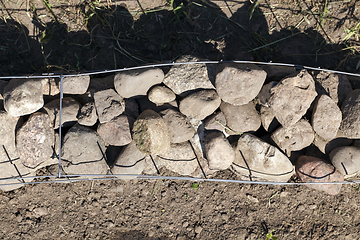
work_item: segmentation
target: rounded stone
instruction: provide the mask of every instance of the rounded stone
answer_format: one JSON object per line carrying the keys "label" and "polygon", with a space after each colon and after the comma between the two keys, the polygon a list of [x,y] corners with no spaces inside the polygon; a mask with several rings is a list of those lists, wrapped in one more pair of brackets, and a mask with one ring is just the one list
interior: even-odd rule
{"label": "rounded stone", "polygon": [[108,122],[101,124],[99,124],[97,131],[98,133],[104,141],[110,145],[117,146],[123,146],[127,145],[132,141],[131,132],[131,128],[134,121],[132,118],[125,115],[121,115],[113,119]]}
{"label": "rounded stone", "polygon": [[342,147],[339,147],[334,149],[329,155],[331,162],[339,172],[343,174],[346,178],[354,176],[355,174],[359,172],[360,168],[360,148],[352,146],[346,146]]}
{"label": "rounded stone", "polygon": [[171,102],[175,100],[176,96],[170,89],[164,86],[155,86],[149,91],[148,95],[148,99],[152,102],[156,104],[162,104]]}
{"label": "rounded stone", "polygon": [[356,89],[348,94],[341,107],[342,115],[343,115],[343,119],[340,126],[340,129],[344,135],[348,138],[353,139],[359,139],[360,137],[360,103],[359,105],[360,99],[360,89]]}
{"label": "rounded stone", "polygon": [[160,112],[160,113],[167,125],[169,130],[170,138],[172,143],[179,143],[187,141],[193,137],[195,133],[195,130],[187,117],[181,113],[173,109],[168,109],[166,110]]}

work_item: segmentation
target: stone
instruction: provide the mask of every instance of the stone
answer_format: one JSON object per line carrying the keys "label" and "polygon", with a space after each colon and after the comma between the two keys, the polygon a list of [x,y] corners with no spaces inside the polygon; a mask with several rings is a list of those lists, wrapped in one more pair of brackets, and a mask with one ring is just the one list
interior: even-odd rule
{"label": "stone", "polygon": [[257,96],[258,103],[264,106],[269,107],[268,102],[271,96],[271,88],[272,88],[277,85],[278,82],[274,82],[274,81],[269,83],[265,85],[264,85]]}
{"label": "stone", "polygon": [[315,132],[321,137],[326,140],[330,140],[336,137],[338,131],[342,120],[342,114],[340,108],[336,104],[329,96],[325,95],[321,95],[315,102],[314,108],[313,110],[311,124]]}
{"label": "stone", "polygon": [[[15,143],[16,142],[15,137],[16,128],[18,124],[19,120],[19,117],[14,117],[9,114],[5,111],[0,110],[0,146],[1,153],[5,153],[5,149],[3,151],[4,147],[9,154],[11,158],[16,158],[19,156],[18,155]],[[1,154],[0,157],[0,161],[2,162],[7,160],[8,156],[5,154]]]}
{"label": "stone", "polygon": [[289,75],[294,74],[296,73],[296,69],[295,67],[285,66],[266,65],[265,64],[264,66],[263,64],[262,69],[266,71],[267,75],[267,79],[273,80],[274,81],[278,81]]}
{"label": "stone", "polygon": [[294,167],[290,161],[280,150],[273,146],[256,137],[251,134],[243,134],[239,139],[235,148],[235,159],[232,165],[233,170],[241,174],[256,177],[270,181],[283,182],[287,182],[294,173]]}
{"label": "stone", "polygon": [[94,93],[94,97],[95,105],[100,123],[104,123],[109,121],[123,113],[125,109],[123,99],[112,89],[109,89],[100,91]]}
{"label": "stone", "polygon": [[338,130],[337,134],[334,138],[330,140],[326,140],[320,137],[319,135],[315,134],[314,143],[314,144],[322,153],[327,154],[328,154],[334,149],[341,146],[348,146],[352,144],[354,140],[348,139],[344,136],[340,130]]}
{"label": "stone", "polygon": [[267,73],[259,67],[253,64],[226,63],[218,65],[215,83],[216,89],[222,101],[226,102],[233,105],[243,105],[247,104],[251,101],[257,96],[261,89],[265,81]]}
{"label": "stone", "polygon": [[54,96],[60,93],[60,89],[58,85],[59,79],[57,78],[44,78],[40,81],[42,82],[43,90],[43,95],[50,96]]}
{"label": "stone", "polygon": [[153,86],[162,82],[164,78],[164,72],[159,68],[146,68],[142,69],[138,69],[120,72],[115,75],[114,80],[114,85],[116,90],[118,94],[124,98],[138,97],[139,96],[146,95],[149,89]]}
{"label": "stone", "polygon": [[166,123],[162,117],[157,113],[151,110],[146,110],[141,113],[135,122],[132,129],[133,133],[133,139],[136,145],[141,152],[152,155],[159,154],[163,153],[168,151],[170,147],[170,134]]}
{"label": "stone", "polygon": [[16,137],[16,146],[20,156],[20,159],[24,166],[31,168],[34,168],[51,158],[53,154],[53,149],[55,141],[55,136],[52,123],[47,113],[38,112],[33,114],[29,118],[17,132]]}
{"label": "stone", "polygon": [[295,151],[300,150],[308,146],[313,142],[314,138],[314,133],[312,127],[306,120],[302,119],[293,125],[288,127],[280,127],[272,133],[271,138],[277,145],[280,148],[290,157],[291,151]]}
{"label": "stone", "polygon": [[275,116],[281,125],[285,126],[290,126],[294,124],[299,121],[306,112],[317,95],[317,93],[315,90],[315,83],[312,77],[306,70],[302,70],[296,75],[287,77],[282,80],[275,86],[271,90],[271,96],[268,102],[269,105],[272,109]]}
{"label": "stone", "polygon": [[[107,174],[109,168],[106,162],[106,158],[105,154],[106,150],[105,142],[101,138],[95,131],[88,127],[83,126],[76,124],[71,128],[70,128],[63,138],[62,150],[62,164],[65,174],[98,174],[103,175]],[[88,178],[94,178],[93,176]]]}
{"label": "stone", "polygon": [[337,170],[347,178],[355,176],[359,171],[360,169],[360,148],[352,146],[342,146],[344,147],[340,147],[333,149],[329,155],[331,162]]}
{"label": "stone", "polygon": [[[17,189],[26,185],[24,184],[30,182],[35,178],[36,174],[35,171],[31,169],[24,166],[21,162],[19,158],[15,158],[11,157],[11,161],[10,163],[9,158],[5,157],[7,158],[5,160],[0,162],[0,175],[1,179],[0,184],[4,184],[0,186],[0,190],[5,191],[9,191]],[[1,156],[6,156],[7,152],[6,154],[4,150],[1,146],[0,151],[0,155],[2,159],[3,157]]]}
{"label": "stone", "polygon": [[204,147],[205,154],[209,164],[209,168],[211,169],[218,170],[224,170],[230,167],[233,162],[235,158],[235,153],[232,147],[229,142],[226,138],[221,132],[216,131],[210,133],[206,136],[204,144],[205,148]]}
{"label": "stone", "polygon": [[195,133],[195,131],[189,120],[186,116],[179,112],[173,109],[166,109],[168,110],[161,111],[160,114],[166,123],[168,127],[170,136],[170,141],[173,143],[179,143],[187,141],[193,137]]}
{"label": "stone", "polygon": [[135,119],[139,116],[139,108],[138,104],[135,99],[131,98],[129,99],[125,99],[125,109],[123,113],[124,114],[131,117]]}
{"label": "stone", "polygon": [[[181,64],[172,66],[169,72],[165,76],[163,83],[173,91],[177,95],[184,97],[189,94],[192,90],[201,89],[214,89],[214,85],[211,82],[209,76],[209,71],[207,65],[202,63],[196,64],[198,63],[192,63],[190,64]],[[188,62],[198,62],[201,60],[190,55],[185,55],[178,59],[175,63]]]}
{"label": "stone", "polygon": [[66,94],[85,94],[89,87],[90,81],[90,77],[89,75],[86,75],[82,76],[76,76],[68,77],[64,76],[63,79],[63,93]]}
{"label": "stone", "polygon": [[168,88],[164,86],[159,86],[159,85],[154,87],[149,91],[148,95],[148,99],[152,102],[156,104],[162,104],[171,102],[175,100],[176,99],[176,95]]}
{"label": "stone", "polygon": [[220,108],[226,118],[227,126],[228,127],[237,134],[240,134],[246,132],[255,131],[259,129],[261,125],[261,120],[260,116],[256,110],[254,102],[249,102],[248,104],[237,106],[225,102],[221,102]]}
{"label": "stone", "polygon": [[[77,101],[70,97],[64,97],[62,101],[62,109],[61,122],[63,127],[66,127],[71,126],[77,122],[77,118],[80,108],[81,108],[81,104],[77,102]],[[48,114],[50,118],[50,120],[54,129],[58,129],[59,128],[60,120],[60,100],[58,99],[50,102],[44,106],[44,108]]]}
{"label": "stone", "polygon": [[[330,164],[319,158],[306,156],[302,156],[297,159],[295,166],[297,174],[302,182],[307,183],[312,183],[333,182],[344,182],[344,176]],[[339,193],[341,189],[341,184],[309,184],[308,187],[323,191],[331,195],[335,195]]]}
{"label": "stone", "polygon": [[340,126],[340,129],[345,136],[350,139],[359,139],[360,137],[360,89],[356,89],[348,94],[341,107],[342,115],[343,119]]}
{"label": "stone", "polygon": [[163,161],[159,161],[158,158],[153,158],[152,156],[148,155],[145,158],[145,166],[142,173],[146,175],[157,175],[159,174],[159,170],[163,167]]}
{"label": "stone", "polygon": [[52,150],[52,156],[44,161],[36,167],[31,170],[34,171],[34,172],[42,168],[53,165],[58,165],[59,161],[59,134],[55,132],[55,141],[53,146],[51,146]]}
{"label": "stone", "polygon": [[180,112],[190,117],[198,120],[202,120],[213,113],[220,105],[221,101],[218,95],[215,90],[203,90],[196,92],[189,95],[180,101],[179,108]]}
{"label": "stone", "polygon": [[275,117],[275,116],[271,108],[265,106],[261,106],[260,110],[260,114],[261,120],[262,125],[267,132],[273,132],[279,125],[279,123]]}
{"label": "stone", "polygon": [[124,146],[130,144],[132,140],[131,133],[131,129],[134,122],[134,119],[125,115],[121,115],[105,123],[99,124],[97,130],[97,131],[100,136],[107,144],[115,146]]}
{"label": "stone", "polygon": [[87,126],[92,126],[96,124],[97,123],[98,117],[96,112],[95,103],[93,102],[89,102],[82,106],[77,116],[78,122],[80,125]]}
{"label": "stone", "polygon": [[10,80],[8,84],[5,86],[3,94],[4,100],[4,107],[7,112],[14,117],[27,115],[37,111],[38,110],[43,107],[44,103],[43,96],[43,90],[41,81],[36,79],[17,79],[15,78]]}
{"label": "stone", "polygon": [[185,142],[181,143],[176,144],[172,143],[170,148],[168,151],[154,157],[162,164],[162,165],[168,169],[181,175],[189,175],[194,172],[198,165],[195,154],[189,142]]}
{"label": "stone", "polygon": [[221,132],[225,130],[226,122],[226,120],[224,115],[221,111],[216,113],[215,113],[205,120],[204,124],[204,128],[207,130],[217,130]]}

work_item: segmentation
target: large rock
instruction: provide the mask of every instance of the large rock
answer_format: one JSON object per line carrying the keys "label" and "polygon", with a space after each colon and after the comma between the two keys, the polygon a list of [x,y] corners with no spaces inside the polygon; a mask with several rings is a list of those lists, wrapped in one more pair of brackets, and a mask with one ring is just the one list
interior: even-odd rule
{"label": "large rock", "polygon": [[272,109],[268,107],[264,106],[261,106],[260,110],[260,114],[261,120],[262,125],[267,132],[273,132],[279,125],[279,123],[275,117],[275,116]]}
{"label": "large rock", "polygon": [[345,137],[339,129],[335,138],[334,138],[330,140],[326,140],[320,137],[319,135],[315,134],[314,143],[314,144],[322,153],[327,154],[328,154],[334,149],[341,146],[348,146],[352,144],[353,142],[353,140]]}
{"label": "large rock", "polygon": [[221,111],[212,115],[208,118],[205,120],[204,124],[204,128],[207,130],[217,130],[221,132],[224,131],[227,124],[226,125],[226,120],[224,115]]}
{"label": "large rock", "polygon": [[114,84],[115,88],[119,95],[124,98],[128,98],[146,95],[149,89],[154,85],[158,84],[162,82],[164,78],[164,74],[162,70],[158,68],[147,68],[143,69],[139,69],[127,71],[120,72],[115,75],[114,80]]}
{"label": "large rock", "polygon": [[[214,87],[210,80],[209,75],[210,73],[206,64],[182,64],[180,65],[174,65],[170,70],[165,76],[163,83],[168,87],[176,94],[182,96],[186,96],[191,90],[200,89],[214,89]],[[183,56],[176,61],[177,63],[182,62],[196,62],[200,61],[198,58],[186,55],[188,56]]]}
{"label": "large rock", "polygon": [[8,84],[5,86],[3,94],[4,100],[4,107],[7,112],[11,115],[16,117],[17,116],[21,116],[30,114],[38,110],[43,107],[44,103],[43,96],[43,89],[41,80],[33,79],[17,79],[15,78],[10,80]]}
{"label": "large rock", "polygon": [[345,178],[351,177],[357,174],[360,170],[360,148],[359,148],[352,146],[346,146],[342,147],[339,147],[333,150],[329,155],[331,162],[340,173],[344,175]]}
{"label": "large rock", "polygon": [[336,137],[338,131],[341,123],[342,118],[342,114],[339,108],[333,100],[329,96],[325,95],[321,95],[315,102],[314,108],[313,110],[311,123],[314,130],[319,136],[326,140],[330,140]]}
{"label": "large rock", "polygon": [[248,104],[237,106],[224,102],[222,102],[220,108],[224,115],[226,119],[227,125],[231,130],[238,134],[246,132],[255,131],[259,129],[261,125],[261,120],[260,116],[256,110],[254,102],[249,102]]}
{"label": "large rock", "polygon": [[20,156],[21,161],[25,166],[30,168],[34,168],[51,158],[53,154],[53,150],[55,141],[55,135],[52,123],[49,118],[48,114],[39,112],[31,115],[29,118],[18,131],[16,135],[16,146]]}
{"label": "large rock", "polygon": [[195,133],[195,131],[187,117],[181,113],[175,110],[171,109],[166,109],[168,110],[161,111],[160,114],[162,116],[168,127],[170,136],[170,141],[173,143],[179,143],[187,141],[193,137]]}
{"label": "large rock", "polygon": [[216,89],[220,97],[223,101],[233,105],[243,105],[248,103],[256,97],[260,91],[266,78],[266,72],[259,67],[253,64],[224,63],[219,65],[217,71],[215,83]]}
{"label": "large rock", "polygon": [[[315,157],[305,156],[300,156],[296,162],[296,172],[302,182],[307,183],[311,183],[334,182],[343,182],[344,178],[342,174],[338,171],[330,164],[321,159]],[[313,188],[317,190],[325,191],[327,193],[331,195],[335,195],[339,193],[341,188],[341,184],[310,184],[306,186]]]}
{"label": "large rock", "polygon": [[[19,117],[14,117],[7,113],[7,112],[0,110],[0,148],[3,154],[3,149],[4,147],[9,154],[11,158],[17,158],[18,156],[15,143],[15,133],[17,125],[19,121]],[[5,153],[4,155],[0,155],[0,162],[5,161],[9,158],[7,156]]]}
{"label": "large rock", "polygon": [[359,139],[360,137],[360,103],[359,105],[360,99],[360,89],[356,89],[348,94],[341,107],[341,108],[343,119],[340,126],[340,129],[344,135],[348,138],[353,139]]}
{"label": "large rock", "polygon": [[180,101],[179,109],[181,113],[185,114],[189,117],[199,120],[202,120],[213,113],[220,105],[221,101],[216,91],[211,89],[212,90],[202,90],[191,94],[186,97]]}
{"label": "large rock", "polygon": [[95,103],[93,102],[89,102],[82,106],[77,116],[78,122],[80,124],[86,126],[91,126],[95,125],[98,119],[97,113],[96,112]]}
{"label": "large rock", "polygon": [[89,74],[84,76],[66,77],[66,75],[63,79],[63,93],[66,94],[84,94],[88,89],[90,82],[90,78]]}
{"label": "large rock", "polygon": [[151,110],[146,110],[140,114],[138,118],[135,122],[132,129],[133,133],[133,139],[136,145],[141,152],[152,155],[159,154],[163,153],[168,151],[170,147],[170,136],[168,128],[163,118],[157,113]]}
{"label": "large rock", "polygon": [[288,181],[294,173],[294,168],[290,161],[279,149],[250,134],[243,134],[238,141],[235,150],[235,159],[231,167],[237,172],[243,175],[251,176],[271,181],[284,182]]}
{"label": "large rock", "polygon": [[134,120],[134,119],[125,115],[121,115],[113,119],[108,122],[101,124],[99,124],[97,131],[98,133],[105,142],[110,145],[117,146],[124,146],[129,144],[132,140],[131,134],[131,130]]}
{"label": "large rock", "polygon": [[107,122],[123,113],[125,109],[124,102],[122,98],[112,89],[109,89],[100,91],[94,93],[94,97],[95,105],[100,123],[104,123]]}
{"label": "large rock", "polygon": [[314,138],[314,133],[312,127],[306,120],[302,119],[294,125],[287,127],[280,127],[272,133],[271,138],[277,145],[280,148],[290,157],[291,151],[295,151],[300,150],[308,146],[313,142]]}
{"label": "large rock", "polygon": [[[77,121],[77,116],[81,107],[81,104],[77,102],[77,101],[70,97],[64,97],[62,101],[62,109],[61,122],[63,127],[67,127],[72,125],[76,123]],[[59,128],[60,120],[60,100],[58,99],[50,102],[44,106],[44,108],[48,114],[50,118],[50,120],[54,129],[58,129]]]}
{"label": "large rock", "polygon": [[176,96],[172,90],[164,86],[156,86],[150,90],[148,94],[148,99],[152,102],[156,104],[162,104],[171,102],[175,100]]}
{"label": "large rock", "polygon": [[209,167],[210,169],[219,170],[224,170],[230,167],[233,162],[235,158],[235,153],[232,147],[228,141],[225,137],[221,132],[216,131],[210,133],[206,136],[204,144],[205,148],[205,154],[207,159],[209,163]]}
{"label": "large rock", "polygon": [[271,90],[271,96],[268,102],[269,105],[273,110],[275,116],[281,125],[286,126],[290,126],[298,122],[301,118],[306,112],[317,95],[315,88],[315,83],[312,77],[306,70],[303,70],[296,75],[287,77],[282,80],[275,86]]}

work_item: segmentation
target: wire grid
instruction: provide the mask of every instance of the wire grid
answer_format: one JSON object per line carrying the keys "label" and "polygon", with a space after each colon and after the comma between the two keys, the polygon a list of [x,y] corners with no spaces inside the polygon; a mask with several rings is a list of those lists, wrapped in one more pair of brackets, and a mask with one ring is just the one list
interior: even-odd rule
{"label": "wire grid", "polygon": [[[69,183],[81,181],[96,180],[115,180],[127,177],[139,179],[160,179],[193,181],[234,183],[245,184],[272,185],[281,185],[285,186],[294,185],[323,185],[354,184],[360,183],[358,179],[339,182],[312,182],[308,183],[298,182],[283,182],[261,181],[255,181],[251,179],[251,170],[248,168],[250,180],[221,179],[209,178],[206,175],[198,158],[196,157],[199,166],[204,177],[203,178],[189,177],[161,176],[159,171],[154,161],[152,161],[159,175],[147,175],[125,174],[112,174],[110,171],[110,175],[96,174],[62,174],[62,159],[61,155],[62,139],[62,128],[61,123],[63,92],[63,77],[70,77],[85,76],[109,73],[113,73],[132,70],[159,67],[164,67],[191,64],[209,64],[230,63],[249,64],[279,66],[293,67],[298,70],[302,69],[329,72],[337,74],[341,74],[360,78],[360,74],[332,70],[292,64],[266,62],[244,61],[199,61],[197,62],[173,62],[157,64],[110,70],[103,70],[87,72],[77,74],[49,73],[40,75],[22,76],[0,76],[0,79],[25,78],[31,79],[48,77],[59,78],[60,82],[59,132],[59,138],[58,171],[58,175],[34,176],[22,176],[14,162],[20,158],[11,159],[3,145],[3,147],[9,162],[13,165],[18,175],[13,177],[0,179],[0,186],[32,184],[49,183]],[[17,180],[17,182],[11,183],[5,183],[9,180]],[[33,179],[37,180],[30,182],[25,181]],[[41,181],[39,180],[49,179],[51,180]]]}

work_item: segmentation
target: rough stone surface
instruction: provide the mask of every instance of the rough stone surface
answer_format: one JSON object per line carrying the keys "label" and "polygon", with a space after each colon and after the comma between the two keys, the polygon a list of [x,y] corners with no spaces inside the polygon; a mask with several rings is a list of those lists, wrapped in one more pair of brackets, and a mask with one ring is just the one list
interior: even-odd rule
{"label": "rough stone surface", "polygon": [[225,130],[226,122],[226,120],[224,115],[221,111],[216,113],[215,113],[205,120],[204,124],[204,128],[207,130],[217,130],[221,132]]}
{"label": "rough stone surface", "polygon": [[81,108],[77,116],[78,122],[80,124],[86,126],[91,126],[95,125],[98,119],[98,117],[96,111],[95,104],[94,102],[90,102],[88,103],[87,103],[83,106]]}
{"label": "rough stone surface", "polygon": [[176,96],[170,89],[164,86],[156,86],[150,90],[148,94],[148,99],[152,102],[156,104],[162,104],[171,102],[175,100]]}
{"label": "rough stone surface", "polygon": [[253,64],[224,63],[219,65],[217,71],[215,83],[216,89],[222,101],[226,102],[233,105],[243,105],[248,103],[256,97],[260,91],[266,78],[266,72],[259,67]]}
{"label": "rough stone surface", "polygon": [[[62,126],[67,127],[72,125],[77,122],[77,116],[81,107],[80,103],[77,102],[77,101],[70,97],[64,97],[62,101],[62,117],[61,115]],[[60,120],[60,100],[58,99],[50,102],[44,106],[44,108],[48,114],[50,118],[52,125],[54,129],[58,129],[59,128]]]}
{"label": "rough stone surface", "polygon": [[150,157],[152,156],[148,155],[145,158],[145,166],[142,173],[146,175],[156,175],[160,173],[158,172],[163,166],[163,161],[159,161],[158,158]]}
{"label": "rough stone surface", "polygon": [[273,112],[271,108],[265,106],[261,106],[260,110],[260,114],[261,120],[262,125],[267,132],[273,132],[279,125],[279,123],[275,117]]}
{"label": "rough stone surface", "polygon": [[351,177],[355,175],[360,171],[360,148],[352,146],[345,146],[343,147],[339,147],[334,149],[329,155],[331,162],[340,173],[344,175],[345,178]]}
{"label": "rough stone surface", "polygon": [[121,115],[113,119],[108,122],[101,124],[99,124],[97,131],[98,133],[105,142],[110,145],[119,146],[124,146],[129,144],[132,140],[131,133],[131,129],[134,122],[134,119],[125,115]]}
{"label": "rough stone surface", "polygon": [[269,107],[268,104],[268,102],[271,96],[271,88],[272,88],[277,85],[278,82],[274,82],[274,81],[263,86],[261,90],[257,96],[258,103],[264,106]]}
{"label": "rough stone surface", "polygon": [[[183,97],[187,95],[189,91],[197,89],[214,89],[214,87],[210,80],[208,68],[206,64],[183,64],[181,65],[177,65],[173,66],[170,70],[165,76],[163,83],[173,91],[174,93]],[[198,58],[187,55],[188,56],[183,56],[175,62],[196,62],[200,61]]]}
{"label": "rough stone surface", "polygon": [[271,181],[285,182],[289,180],[294,173],[294,168],[290,161],[279,149],[250,134],[243,134],[238,141],[235,150],[235,159],[232,165],[232,167],[235,171],[244,175],[252,176]]}
{"label": "rough stone surface", "polygon": [[62,150],[62,161],[64,168],[65,174],[107,174],[109,168],[106,162],[106,158],[105,154],[106,150],[105,143],[97,133],[93,130],[88,127],[82,126],[77,124],[70,128],[64,137],[61,152]]}
{"label": "rough stone surface", "polygon": [[59,80],[56,78],[44,78],[41,80],[43,87],[43,95],[54,96],[60,93],[60,89],[58,85]]}
{"label": "rough stone surface", "polygon": [[[20,159],[11,157],[12,159],[12,163],[9,162],[7,156],[6,159],[0,163],[0,174],[1,178],[10,178],[7,180],[3,180],[2,179],[1,184],[15,184],[13,185],[4,185],[0,186],[0,190],[5,191],[9,191],[20,188],[21,187],[25,185],[18,180],[13,178],[26,177],[23,182],[31,182],[37,174],[31,169],[26,167],[21,163]],[[0,149],[0,156],[6,156],[6,154],[2,147]]]}
{"label": "rough stone surface", "polygon": [[314,133],[312,127],[306,120],[302,119],[294,125],[287,127],[279,127],[276,131],[272,133],[271,138],[277,145],[280,148],[290,157],[291,151],[295,151],[300,150],[308,146],[313,142],[314,138]]}
{"label": "rough stone surface", "polygon": [[317,95],[315,88],[315,83],[312,77],[306,70],[303,70],[296,75],[287,77],[282,80],[275,86],[271,90],[271,96],[268,102],[270,107],[273,109],[274,114],[281,125],[286,126],[290,126],[298,122],[301,118],[306,112]]}
{"label": "rough stone surface", "polygon": [[360,139],[360,89],[356,89],[348,94],[341,107],[341,108],[343,119],[340,126],[340,129],[344,135],[348,138],[353,139]]}
{"label": "rough stone surface", "polygon": [[340,130],[338,130],[337,134],[334,138],[330,140],[326,140],[320,137],[320,136],[316,134],[315,133],[314,144],[322,153],[327,154],[328,154],[334,149],[341,146],[348,146],[352,144],[353,142],[353,140],[349,139],[344,136]]}
{"label": "rough stone surface", "polygon": [[94,93],[94,97],[95,105],[100,123],[104,123],[107,122],[123,113],[125,109],[123,99],[112,89],[106,89],[108,90],[99,91]]}
{"label": "rough stone surface", "polygon": [[146,95],[149,89],[153,86],[162,82],[164,78],[164,74],[162,70],[158,68],[146,68],[144,69],[139,69],[127,71],[120,72],[115,75],[114,80],[114,84],[115,88],[119,95],[124,98],[128,98]]}
{"label": "rough stone surface", "polygon": [[195,131],[187,117],[181,113],[175,110],[171,109],[166,109],[168,110],[161,111],[160,114],[162,116],[168,127],[170,136],[170,141],[173,143],[179,143],[187,141],[193,137],[195,133]]}
{"label": "rough stone surface", "polygon": [[335,138],[340,126],[342,118],[342,114],[339,108],[333,100],[329,96],[325,95],[321,95],[315,102],[314,108],[313,110],[311,123],[314,130],[319,136],[326,140],[330,140]]}
{"label": "rough stone surface", "polygon": [[21,116],[30,114],[42,108],[44,104],[42,82],[36,79],[18,79],[14,78],[16,79],[11,79],[4,89],[3,95],[4,99],[4,107],[7,112],[11,115],[16,117],[17,116]]}
{"label": "rough stone surface", "polygon": [[235,158],[235,153],[232,147],[229,142],[221,132],[215,131],[217,132],[212,132],[207,135],[205,139],[204,145],[205,147],[204,149],[206,157],[209,163],[209,167],[210,169],[219,170],[224,170],[230,167],[233,162]]}
{"label": "rough stone surface", "polygon": [[224,102],[222,102],[220,108],[224,115],[226,119],[227,125],[231,130],[238,134],[246,132],[255,131],[260,128],[261,124],[261,119],[258,113],[255,108],[255,103],[251,102],[247,104],[239,106],[232,105]]}
{"label": "rough stone surface", "polygon": [[43,162],[51,158],[53,154],[53,149],[55,141],[55,136],[52,124],[48,115],[49,114],[37,112],[31,115],[29,118],[18,131],[16,135],[16,146],[20,156],[21,162],[27,167],[31,168],[35,168]]}
{"label": "rough stone surface", "polygon": [[88,90],[90,82],[90,76],[88,75],[84,76],[68,77],[64,77],[63,80],[63,93],[66,94],[83,94]]}
{"label": "rough stone surface", "polygon": [[0,110],[0,147],[1,153],[5,153],[0,155],[0,162],[2,162],[8,160],[8,158],[3,149],[5,147],[11,158],[17,158],[18,156],[15,143],[15,135],[16,127],[18,123],[19,119],[19,117],[14,117],[9,114],[5,111]]}
{"label": "rough stone surface", "polygon": [[[302,182],[309,183],[334,182],[342,182],[344,179],[343,175],[335,169],[335,167],[321,159],[315,157],[305,156],[300,156],[296,162],[296,172]],[[323,185],[317,184],[310,184],[307,186],[319,190],[324,191],[331,195],[335,195],[339,193],[341,189],[341,184],[321,184]]]}
{"label": "rough stone surface", "polygon": [[168,151],[170,147],[170,136],[168,128],[163,118],[157,113],[151,110],[146,110],[140,114],[138,118],[135,122],[132,129],[133,133],[133,140],[135,141],[136,145],[141,152],[152,155],[156,154],[160,154]]}

